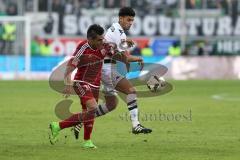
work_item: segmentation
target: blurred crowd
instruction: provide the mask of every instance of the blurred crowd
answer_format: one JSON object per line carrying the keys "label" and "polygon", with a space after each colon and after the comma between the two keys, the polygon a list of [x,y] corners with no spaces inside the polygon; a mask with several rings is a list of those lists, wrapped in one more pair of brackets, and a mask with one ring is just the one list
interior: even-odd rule
{"label": "blurred crowd", "polygon": [[18,13],[17,3],[16,0],[0,0],[0,14],[1,16],[6,15],[17,15]]}
{"label": "blurred crowd", "polygon": [[[87,9],[92,10],[97,8],[112,9],[116,8],[120,8],[124,6],[132,6],[137,12],[140,17],[146,14],[163,14],[176,13],[180,6],[180,0],[37,0],[38,4],[37,5],[37,11],[49,11],[49,10],[63,14],[81,14],[81,9]],[[240,9],[239,4],[239,0],[186,0],[185,3],[186,9],[221,9],[224,14],[232,14],[232,12],[238,12]],[[24,11],[29,12],[33,11],[34,5],[35,0],[0,0],[0,14],[7,15],[14,15],[18,14],[18,9],[17,5],[23,2]]]}
{"label": "blurred crowd", "polygon": [[[98,8],[110,9],[119,8],[129,5],[133,7],[137,12],[138,16],[143,16],[147,14],[158,14],[173,15],[177,15],[180,5],[180,0],[52,0],[52,10],[61,14],[81,14],[81,9],[87,9],[92,10]],[[235,14],[231,12],[238,12],[240,9],[238,2],[240,0],[186,0],[185,5],[186,9],[220,9],[223,14]],[[49,0],[40,0],[39,3],[39,11],[48,11]],[[32,0],[27,0],[30,1]]]}
{"label": "blurred crowd", "polygon": [[[120,8],[124,6],[132,6],[136,11],[138,16],[143,16],[147,14],[153,14],[151,15],[162,14],[172,16],[179,16],[180,0],[0,0],[0,15],[14,15],[23,14],[26,12],[40,11],[41,12],[55,12],[60,15],[70,14],[81,15],[83,10],[91,10],[93,11],[97,9],[101,8],[105,10],[116,9]],[[225,15],[230,15],[232,16],[240,14],[240,0],[185,0],[185,5],[186,9],[192,10],[205,9],[216,9],[221,11]],[[21,13],[18,11],[21,10]]]}
{"label": "blurred crowd", "polygon": [[[120,8],[124,6],[129,6],[133,7],[136,11],[138,16],[153,15],[163,14],[164,15],[175,17],[179,16],[180,0],[0,0],[0,16],[7,15],[19,15],[23,14],[27,12],[56,12],[59,16],[59,24],[62,23],[63,16],[67,14],[73,14],[79,16],[84,14],[83,10],[89,10],[94,11],[100,9],[112,11],[114,9],[118,10]],[[224,15],[228,15],[232,17],[232,21],[234,26],[240,12],[240,0],[185,0],[185,4],[186,10],[193,11],[191,10],[202,12],[202,9],[214,10],[218,10]],[[172,56],[183,55],[191,55],[191,53],[196,53],[196,55],[203,55],[208,54],[214,51],[213,45],[208,42],[204,41],[195,41],[191,44],[187,45],[185,50],[181,51],[179,42],[177,43],[173,43],[168,49],[168,55],[174,55]],[[6,48],[11,48],[12,43],[15,38],[15,30],[13,24],[9,24],[0,22],[0,39],[1,41],[0,45],[1,53],[7,52]],[[49,46],[47,40],[39,41],[37,37],[32,37],[32,52],[34,55],[38,54],[43,55],[48,55],[49,50]],[[141,48],[137,47],[133,50],[131,52],[136,55],[148,56],[152,56],[153,52],[152,48],[148,45],[144,46],[146,47]],[[53,21],[51,17],[47,23],[44,28],[45,32],[47,33],[52,30]],[[59,34],[63,33],[61,25],[59,25]],[[14,36],[4,36],[8,34],[8,35],[12,34]]]}

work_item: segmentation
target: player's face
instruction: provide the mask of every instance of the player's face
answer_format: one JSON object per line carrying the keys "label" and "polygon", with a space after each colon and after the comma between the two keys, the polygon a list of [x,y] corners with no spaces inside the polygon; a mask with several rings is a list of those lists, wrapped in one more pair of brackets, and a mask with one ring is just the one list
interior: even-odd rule
{"label": "player's face", "polygon": [[132,25],[134,21],[134,17],[132,16],[122,16],[124,17],[120,17],[120,21],[121,25],[124,30],[129,30]]}
{"label": "player's face", "polygon": [[93,45],[95,49],[98,49],[102,47],[104,40],[104,36],[102,35],[97,35],[97,37],[93,39],[92,40],[92,45]]}

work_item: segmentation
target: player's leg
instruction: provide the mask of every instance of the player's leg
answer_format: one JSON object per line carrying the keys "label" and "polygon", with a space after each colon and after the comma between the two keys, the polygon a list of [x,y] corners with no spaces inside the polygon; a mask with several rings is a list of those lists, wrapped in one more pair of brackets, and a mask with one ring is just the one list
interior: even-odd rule
{"label": "player's leg", "polygon": [[[84,126],[84,138],[83,147],[86,148],[96,148],[96,146],[92,143],[91,138],[91,136],[94,124],[94,119],[91,120],[86,122],[83,122]],[[97,102],[98,102],[99,94],[99,89],[97,88],[91,88],[93,95],[96,101]],[[82,105],[83,109],[86,109],[86,106],[83,102]],[[73,132],[75,133],[75,137],[77,137],[79,134],[79,132]],[[80,124],[76,126],[77,127],[74,128],[79,127]],[[97,110],[96,111],[97,113]]]}
{"label": "player's leg", "polygon": [[[107,67],[103,67],[102,77],[102,81],[104,86],[104,91],[106,95],[110,95],[110,96],[105,98],[106,100],[106,105],[107,103],[113,101],[110,99],[116,98],[117,93],[115,89],[127,95],[126,98],[126,100],[130,114],[133,128],[132,131],[134,134],[143,133],[151,133],[152,131],[153,130],[144,127],[139,123],[138,118],[138,111],[137,100],[136,91],[132,84],[124,77],[116,71],[115,66]],[[117,102],[114,107],[115,108],[117,104]]]}
{"label": "player's leg", "polygon": [[60,131],[66,128],[67,128],[78,125],[78,124],[82,122],[86,122],[90,121],[94,119],[97,106],[97,103],[94,98],[92,98],[86,101],[86,105],[88,109],[87,112],[83,113],[85,112],[74,114],[68,118],[59,122],[54,122],[50,123],[50,128],[51,132],[49,136],[50,140],[50,141],[52,144],[56,143],[57,139],[57,135],[58,136]]}
{"label": "player's leg", "polygon": [[[128,110],[129,110],[132,122],[133,130],[131,131],[135,134],[140,133],[151,133],[152,131],[153,130],[144,127],[139,123],[138,118],[138,111],[137,100],[136,91],[132,84],[124,77],[116,71],[116,69],[114,65],[109,65],[111,66],[106,65],[104,67],[103,65],[102,76],[102,80],[104,87],[104,91],[106,95],[110,95],[115,96],[117,95],[117,91],[115,89],[127,95],[126,97],[126,101],[128,106]],[[106,99],[106,104],[111,100],[108,96]]]}
{"label": "player's leg", "polygon": [[[108,65],[104,65],[102,71],[102,75],[101,79],[103,86],[104,86],[103,91],[105,95],[105,97],[106,103],[100,104],[99,104],[97,108],[96,115],[94,116],[98,117],[104,115],[109,112],[115,109],[117,105],[117,101],[116,92],[114,89],[115,87],[113,83],[112,76],[112,69],[111,64],[106,64]],[[78,137],[79,131],[78,127],[79,129],[81,126],[82,125],[78,125],[74,127],[74,132],[75,138]],[[117,79],[118,82],[121,77],[120,75]]]}
{"label": "player's leg", "polygon": [[[90,139],[91,139],[91,136],[94,123],[94,120],[90,120],[92,121],[83,122],[84,126],[84,140],[83,147],[86,148],[96,148],[96,147],[92,142]],[[111,100],[106,104],[104,104],[98,105],[96,112],[96,117],[99,116],[103,115],[110,111],[114,109],[115,108],[111,106],[116,106],[115,104],[116,98],[114,97],[108,100]],[[80,123],[74,127],[74,134],[76,139],[78,139],[79,135],[80,127],[81,129],[82,124]],[[92,88],[92,92],[96,101],[97,103],[98,101],[99,93],[99,89],[96,89]],[[82,104],[83,110],[86,110],[86,106],[83,102]],[[107,106],[110,106],[108,109]]]}
{"label": "player's leg", "polygon": [[[102,71],[102,78],[101,76],[102,83],[104,87],[103,92],[105,95],[106,103],[100,104],[98,106],[96,114],[96,117],[104,115],[109,112],[115,109],[117,105],[117,100],[116,95],[112,81],[111,70],[112,69],[110,64],[106,64],[108,65],[104,65]],[[81,126],[82,125],[78,125],[72,130],[74,130],[74,134],[76,139],[77,139]]]}
{"label": "player's leg", "polygon": [[[112,72],[114,69],[112,65],[113,64],[104,64],[103,67],[102,71],[102,75],[101,79],[103,87],[103,91],[105,98],[105,103],[99,105],[99,110],[98,110],[99,115],[103,115],[114,110],[116,107],[118,103],[117,94],[115,89],[115,83],[112,82],[116,82],[120,80],[122,76],[121,75],[118,77],[114,77],[112,76]],[[116,79],[113,79],[114,78]]]}
{"label": "player's leg", "polygon": [[[84,131],[84,140],[82,144],[82,147],[85,148],[97,148],[93,143],[91,139],[91,136],[93,128],[94,123],[94,119],[89,119],[91,120],[83,121]],[[87,108],[85,104],[82,104],[83,110],[83,112],[87,112]],[[76,131],[78,132],[75,131],[74,133],[76,137],[75,138],[77,139],[80,130]],[[81,123],[79,123],[79,124],[74,127],[75,128],[79,128],[77,127],[82,128],[79,126],[83,124]]]}
{"label": "player's leg", "polygon": [[[118,100],[114,93],[112,92],[107,92],[109,93],[104,92],[105,96],[105,103],[102,104],[98,104],[98,106],[96,112],[95,117],[98,117],[106,114],[110,112],[116,108],[118,101]],[[74,135],[76,139],[78,139],[80,130],[82,128],[82,124],[81,123],[77,125],[73,128],[74,132]],[[87,135],[92,132],[86,132],[85,128],[84,129],[84,136],[85,138],[85,133],[86,133],[86,137],[91,135]],[[98,99],[98,95],[97,94],[97,98],[96,97],[95,95],[95,98]]]}
{"label": "player's leg", "polygon": [[70,117],[69,118],[59,122],[52,122],[50,125],[51,133],[49,138],[51,143],[55,143],[57,139],[58,133],[59,135],[60,130],[74,126],[82,122],[89,122],[93,120],[95,116],[96,113],[97,103],[95,99],[89,86],[83,85],[85,86],[82,86],[79,84],[75,85],[74,84],[74,88],[79,97],[80,97],[81,103],[86,104],[87,110],[87,112],[85,112],[74,114]]}
{"label": "player's leg", "polygon": [[[86,122],[85,121],[83,122],[84,130],[84,139],[85,141],[90,139],[91,135],[94,122],[94,119]],[[86,112],[87,110],[86,104],[84,104],[82,103],[83,112]],[[80,122],[79,126],[81,124]]]}
{"label": "player's leg", "polygon": [[138,109],[137,98],[136,91],[134,87],[131,83],[131,82],[126,79],[127,78],[122,78],[117,84],[115,88],[116,90],[121,92],[127,95],[126,97],[126,101],[127,105],[130,115],[132,123],[133,129],[132,128],[132,133],[136,134],[140,133],[144,133],[144,134],[153,132],[152,131],[152,130],[141,125],[138,119]]}

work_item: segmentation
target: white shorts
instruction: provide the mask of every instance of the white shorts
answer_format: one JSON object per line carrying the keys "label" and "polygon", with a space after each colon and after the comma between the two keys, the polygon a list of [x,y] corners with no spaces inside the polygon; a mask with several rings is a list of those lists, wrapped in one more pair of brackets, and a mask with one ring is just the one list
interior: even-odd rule
{"label": "white shorts", "polygon": [[115,64],[103,64],[102,72],[102,76],[101,78],[103,87],[103,91],[106,96],[112,96],[117,95],[117,91],[115,89],[116,86],[119,82],[121,80],[124,78],[126,78],[117,72]]}

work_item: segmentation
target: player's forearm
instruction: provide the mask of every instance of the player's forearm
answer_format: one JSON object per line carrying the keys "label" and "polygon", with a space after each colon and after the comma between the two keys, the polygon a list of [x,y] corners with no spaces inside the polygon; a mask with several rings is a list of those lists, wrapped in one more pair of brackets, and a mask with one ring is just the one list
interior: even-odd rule
{"label": "player's forearm", "polygon": [[72,84],[71,77],[73,70],[74,72],[75,67],[71,65],[67,65],[64,75],[64,84],[67,85],[71,85]]}
{"label": "player's forearm", "polygon": [[124,63],[133,62],[142,62],[143,61],[141,57],[134,56],[125,54],[121,52],[118,53],[113,56],[114,61],[115,60],[116,60],[120,61]]}
{"label": "player's forearm", "polygon": [[126,55],[121,53],[122,52],[119,52],[112,57],[114,60],[120,61],[124,63],[128,63],[128,59]]}
{"label": "player's forearm", "polygon": [[138,62],[142,61],[142,58],[140,57],[130,55],[128,56],[127,57],[128,62]]}

